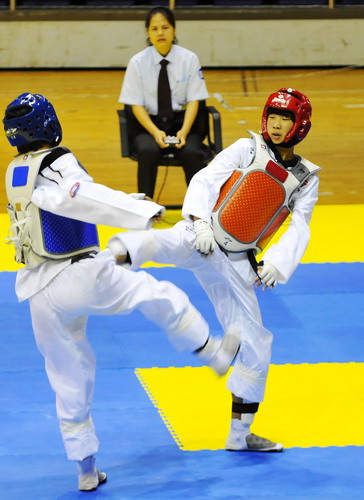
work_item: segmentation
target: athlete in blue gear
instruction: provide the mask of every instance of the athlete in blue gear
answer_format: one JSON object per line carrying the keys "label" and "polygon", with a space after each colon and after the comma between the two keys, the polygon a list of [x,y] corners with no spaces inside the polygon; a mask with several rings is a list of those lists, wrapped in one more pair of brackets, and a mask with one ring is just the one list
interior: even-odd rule
{"label": "athlete in blue gear", "polygon": [[94,456],[98,450],[99,445],[91,415],[95,376],[95,356],[86,334],[87,318],[91,315],[117,314],[126,315],[137,309],[149,319],[164,329],[176,347],[194,352],[220,375],[226,373],[239,347],[239,338],[233,331],[224,336],[224,341],[210,336],[207,323],[192,305],[185,293],[169,282],[160,282],[144,271],[135,273],[125,267],[116,265],[115,255],[110,248],[100,252],[96,224],[135,229],[149,229],[153,220],[159,220],[165,208],[153,202],[139,199],[94,182],[72,153],[67,148],[59,146],[62,139],[62,129],[52,104],[40,94],[23,93],[7,106],[3,122],[6,135],[11,145],[17,148],[18,153],[6,171],[6,187],[11,228],[8,242],[14,244],[17,262],[25,265],[17,273],[16,290],[19,301],[29,300],[32,324],[37,345],[45,360],[45,368],[51,385],[56,394],[56,409],[67,457],[77,463],[79,490],[90,492],[106,481],[106,474],[96,468]]}

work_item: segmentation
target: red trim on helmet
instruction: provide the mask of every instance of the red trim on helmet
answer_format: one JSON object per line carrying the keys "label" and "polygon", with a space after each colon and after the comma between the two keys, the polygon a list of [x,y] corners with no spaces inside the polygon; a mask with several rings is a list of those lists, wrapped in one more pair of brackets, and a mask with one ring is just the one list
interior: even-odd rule
{"label": "red trim on helmet", "polygon": [[295,122],[292,128],[285,138],[283,143],[287,143],[293,140],[293,144],[296,144],[304,139],[312,126],[310,120],[312,112],[311,104],[308,98],[300,92],[291,88],[282,88],[271,94],[268,98],[263,110],[262,121],[262,132],[263,138],[267,141],[271,140],[267,130],[267,126],[268,108],[272,108],[282,110],[286,110],[292,112],[295,117]]}

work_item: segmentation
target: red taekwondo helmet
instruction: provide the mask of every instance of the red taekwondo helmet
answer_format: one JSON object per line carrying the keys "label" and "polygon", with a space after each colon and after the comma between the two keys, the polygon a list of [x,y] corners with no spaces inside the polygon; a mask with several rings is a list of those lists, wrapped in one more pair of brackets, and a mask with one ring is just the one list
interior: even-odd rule
{"label": "red taekwondo helmet", "polygon": [[311,104],[308,98],[300,92],[291,88],[282,88],[271,94],[268,98],[263,111],[262,120],[262,132],[263,138],[267,141],[271,141],[267,131],[267,118],[270,110],[273,109],[291,112],[294,118],[294,124],[292,128],[285,138],[284,143],[290,146],[298,143],[304,139],[308,133],[311,127],[310,119],[312,112]]}

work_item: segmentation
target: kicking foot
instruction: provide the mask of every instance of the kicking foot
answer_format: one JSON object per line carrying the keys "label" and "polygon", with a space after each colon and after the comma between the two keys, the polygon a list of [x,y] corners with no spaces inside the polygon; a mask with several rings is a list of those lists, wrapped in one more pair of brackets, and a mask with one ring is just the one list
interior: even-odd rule
{"label": "kicking foot", "polygon": [[233,362],[240,348],[240,335],[238,331],[235,327],[229,327],[221,340],[210,336],[206,344],[203,349],[197,354],[210,365],[219,376],[225,375]]}

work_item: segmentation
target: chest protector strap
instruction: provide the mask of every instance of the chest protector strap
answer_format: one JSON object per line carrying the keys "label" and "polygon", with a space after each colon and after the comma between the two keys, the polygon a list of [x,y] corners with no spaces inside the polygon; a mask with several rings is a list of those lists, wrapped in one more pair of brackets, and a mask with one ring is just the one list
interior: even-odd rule
{"label": "chest protector strap", "polygon": [[87,252],[100,249],[96,225],[57,215],[39,208],[31,202],[32,195],[38,174],[47,167],[59,157],[70,152],[65,148],[59,147],[51,149],[17,156],[7,169],[6,178],[6,190],[9,203],[7,208],[11,223],[7,243],[14,244],[16,253],[15,258],[18,263],[22,263],[30,268],[34,268],[42,262],[50,259],[55,260],[69,258]]}
{"label": "chest protector strap", "polygon": [[214,234],[217,242],[221,248],[228,252],[239,252],[251,250],[258,254],[262,251],[290,213],[290,201],[292,196],[307,180],[310,175],[319,170],[317,166],[306,160],[300,158],[295,167],[288,170],[273,160],[268,152],[268,147],[261,136],[249,131],[255,141],[256,154],[253,162],[249,167],[236,169],[222,187],[216,204],[213,210],[212,219]]}

